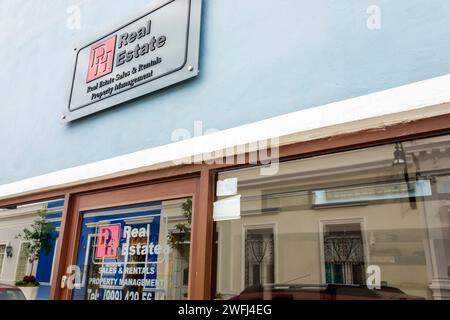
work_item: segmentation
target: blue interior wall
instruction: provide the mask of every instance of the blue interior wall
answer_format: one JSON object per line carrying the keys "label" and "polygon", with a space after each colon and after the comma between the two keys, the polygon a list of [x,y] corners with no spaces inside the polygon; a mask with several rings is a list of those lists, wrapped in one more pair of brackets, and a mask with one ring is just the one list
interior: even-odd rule
{"label": "blue interior wall", "polygon": [[[450,0],[420,0],[349,0],[345,1],[325,0],[204,0],[200,66],[200,75],[196,78],[69,124],[60,122],[60,116],[66,107],[74,64],[73,48],[86,43],[128,20],[141,14],[152,0],[112,1],[107,0],[85,1],[16,0],[0,2],[0,60],[2,64],[0,75],[0,151],[0,184],[6,183],[147,148],[170,143],[171,133],[178,128],[186,128],[192,132],[194,120],[202,120],[205,128],[225,129],[274,116],[450,73]],[[368,5],[378,5],[381,10],[381,30],[369,30],[366,25]],[[67,29],[67,7],[78,3],[81,10],[81,29]]]}

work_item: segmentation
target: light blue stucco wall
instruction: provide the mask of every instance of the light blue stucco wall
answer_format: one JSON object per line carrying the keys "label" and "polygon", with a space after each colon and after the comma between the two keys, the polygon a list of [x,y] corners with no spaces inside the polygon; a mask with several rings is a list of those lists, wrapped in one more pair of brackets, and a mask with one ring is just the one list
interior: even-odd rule
{"label": "light blue stucco wall", "polygon": [[[139,16],[151,0],[112,1],[108,0],[73,1],[65,0],[0,0],[0,7],[0,147],[0,184],[168,143],[175,128],[186,128],[192,132],[194,120],[202,120],[205,128],[224,129],[274,116],[450,73],[450,0],[204,0],[200,65],[200,74],[197,78],[69,124],[60,122],[60,116],[67,103],[67,97],[74,65],[73,48],[101,36],[100,31],[119,26],[125,19]],[[67,7],[78,3],[81,9],[81,30],[71,30],[66,27]],[[374,4],[381,8],[381,30],[369,30],[366,25],[368,6]]]}

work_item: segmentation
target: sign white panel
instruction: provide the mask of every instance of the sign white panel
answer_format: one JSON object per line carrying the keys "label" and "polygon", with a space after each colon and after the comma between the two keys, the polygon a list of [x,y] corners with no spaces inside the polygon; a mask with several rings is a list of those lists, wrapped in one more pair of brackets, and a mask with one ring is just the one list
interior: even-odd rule
{"label": "sign white panel", "polygon": [[214,202],[213,215],[213,220],[216,221],[232,220],[236,219],[240,219],[241,215],[240,214],[241,210],[240,203],[241,195],[238,195],[231,197]]}
{"label": "sign white panel", "polygon": [[63,116],[63,120],[70,121],[113,106],[198,75],[198,60],[201,7],[201,0],[154,0],[152,9],[144,15],[85,46],[76,50],[76,60],[69,100],[68,108]]}

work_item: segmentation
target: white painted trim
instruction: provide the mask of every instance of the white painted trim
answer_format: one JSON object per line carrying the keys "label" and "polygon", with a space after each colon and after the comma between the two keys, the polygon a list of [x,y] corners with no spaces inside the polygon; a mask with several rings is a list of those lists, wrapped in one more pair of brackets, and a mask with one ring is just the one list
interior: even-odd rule
{"label": "white painted trim", "polygon": [[266,141],[273,138],[279,138],[280,145],[283,145],[369,129],[382,128],[389,125],[450,113],[450,74],[366,95],[290,113],[229,129],[128,154],[54,172],[6,184],[0,186],[0,199],[4,199],[40,191],[44,191],[131,174],[175,166],[177,161],[197,155],[206,154],[236,146],[244,146],[259,141]]}
{"label": "white painted trim", "polygon": [[[55,209],[46,209],[46,203],[36,203],[31,205],[21,206],[15,209],[0,209],[0,222],[3,220],[10,220],[14,218],[30,219],[33,217],[37,217],[39,210],[45,210],[47,214],[62,213],[63,207],[58,207]],[[49,222],[57,222],[61,221],[61,217],[57,218],[52,218],[46,220]],[[7,224],[9,225],[0,224],[0,229],[10,228],[14,225]],[[13,226],[22,226],[30,224],[32,222],[22,222]]]}
{"label": "white painted trim", "polygon": [[[58,242],[59,240],[59,235],[55,240],[54,246],[54,250],[52,260],[52,262],[50,274],[50,281],[49,285],[51,285],[53,282],[54,270],[56,258]],[[36,272],[37,274],[37,269],[39,265],[39,259],[37,262]]]}
{"label": "white painted trim", "polygon": [[39,203],[30,205],[22,206],[21,206],[15,209],[0,209],[0,220],[3,219],[8,219],[13,217],[37,215],[38,211],[44,209],[45,209],[45,207],[43,203]]}

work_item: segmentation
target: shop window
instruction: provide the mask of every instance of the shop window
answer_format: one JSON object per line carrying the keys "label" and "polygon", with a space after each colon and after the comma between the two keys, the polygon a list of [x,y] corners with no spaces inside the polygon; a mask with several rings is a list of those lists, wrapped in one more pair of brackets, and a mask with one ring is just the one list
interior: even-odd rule
{"label": "shop window", "polygon": [[81,278],[73,293],[73,299],[80,300],[139,300],[186,299],[188,290],[191,217],[192,204],[191,199],[175,200],[149,203],[84,212],[78,253],[77,264],[81,272]]}
{"label": "shop window", "polygon": [[[222,182],[237,181],[236,193],[218,196],[214,214],[217,230],[217,266],[216,297],[246,299],[288,298],[293,299],[450,299],[450,135],[402,142],[290,161],[280,162],[277,173],[269,176],[263,174],[259,166],[219,172],[217,179]],[[230,204],[229,211],[223,204]]]}

